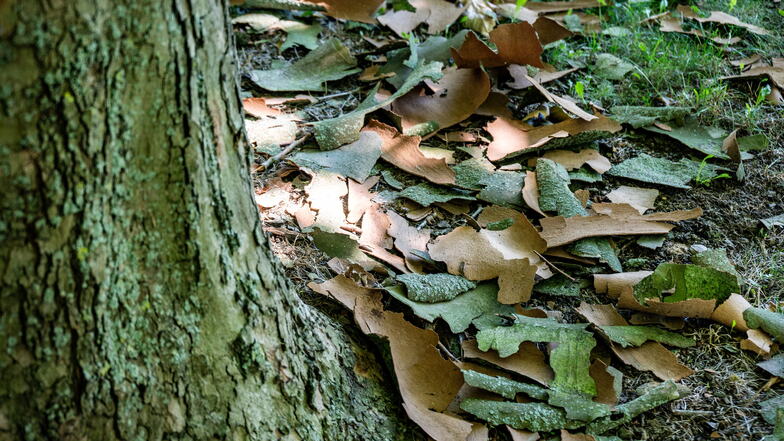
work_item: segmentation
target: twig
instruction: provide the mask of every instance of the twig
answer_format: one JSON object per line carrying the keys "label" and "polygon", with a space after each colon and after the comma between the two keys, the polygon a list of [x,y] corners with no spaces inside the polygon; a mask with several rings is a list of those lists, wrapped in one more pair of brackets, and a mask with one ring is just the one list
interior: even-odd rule
{"label": "twig", "polygon": [[448,357],[454,361],[461,361],[451,353],[445,346],[442,342],[438,341],[438,346]]}
{"label": "twig", "polygon": [[357,88],[355,89],[343,92],[340,92],[322,96],[320,97],[316,97],[317,102],[321,102],[330,99],[343,96],[350,95],[361,90],[361,88]]}
{"label": "twig", "polygon": [[572,277],[568,274],[559,268],[554,264],[547,259],[540,253],[538,251],[534,250],[535,253],[547,264],[561,274],[573,282],[577,281],[576,280],[576,279]]}
{"label": "twig", "polygon": [[309,133],[290,143],[285,149],[278,153],[270,157],[266,160],[258,167],[256,171],[264,170],[268,169],[271,165],[287,156],[290,153],[297,147],[305,142],[312,134]]}

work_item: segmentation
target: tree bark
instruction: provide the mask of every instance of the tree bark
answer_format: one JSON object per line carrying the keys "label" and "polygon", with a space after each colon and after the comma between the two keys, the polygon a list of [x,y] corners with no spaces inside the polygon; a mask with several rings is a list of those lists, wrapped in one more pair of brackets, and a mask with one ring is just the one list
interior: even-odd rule
{"label": "tree bark", "polygon": [[250,153],[244,138],[228,12],[221,0],[0,0],[0,295],[0,440],[157,440],[161,439],[302,440],[376,440],[411,439],[421,433],[409,425],[375,358],[350,331],[300,301],[283,276],[260,231],[249,180]]}

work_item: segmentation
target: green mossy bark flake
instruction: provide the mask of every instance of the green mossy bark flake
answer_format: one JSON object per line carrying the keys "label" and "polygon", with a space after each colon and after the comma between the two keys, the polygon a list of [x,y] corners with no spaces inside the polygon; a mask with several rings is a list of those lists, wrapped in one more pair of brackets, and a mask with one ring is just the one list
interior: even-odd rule
{"label": "green mossy bark flake", "polygon": [[244,140],[228,14],[223,2],[208,0],[150,2],[76,0],[71,2],[12,1],[1,39],[4,56],[0,58],[0,202],[0,378],[0,417],[12,439],[65,439],[76,434],[84,440],[237,439],[409,439],[422,437],[405,419],[393,391],[383,384],[373,357],[327,317],[303,304],[292,292],[267,247],[250,194],[250,152]]}

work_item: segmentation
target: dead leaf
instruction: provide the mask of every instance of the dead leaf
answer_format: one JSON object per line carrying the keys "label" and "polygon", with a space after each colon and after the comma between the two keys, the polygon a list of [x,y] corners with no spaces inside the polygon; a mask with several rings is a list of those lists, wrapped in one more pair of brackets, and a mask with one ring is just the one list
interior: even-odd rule
{"label": "dead leaf", "polygon": [[[614,353],[623,361],[639,370],[651,371],[655,375],[664,380],[679,380],[694,373],[691,369],[678,362],[674,354],[659,343],[649,341],[636,348],[623,348],[618,345],[608,342]],[[612,305],[590,305],[584,302],[575,310],[594,326],[625,326],[629,324],[616,311]]]}
{"label": "dead leaf", "polygon": [[541,45],[545,46],[550,43],[564,39],[575,34],[569,30],[558,22],[547,17],[539,17],[533,22],[533,26],[539,38]]}
{"label": "dead leaf", "polygon": [[730,63],[733,66],[738,67],[742,67],[744,71],[750,68],[754,64],[761,60],[763,58],[758,54],[753,54],[751,56],[736,60],[731,60]]}
{"label": "dead leaf", "polygon": [[438,87],[438,92],[431,95],[425,94],[425,88],[416,88],[407,94],[399,98],[390,105],[390,109],[396,114],[401,116],[401,126],[405,132],[415,126],[432,121],[437,123],[439,129],[447,128],[464,120],[473,114],[486,100],[490,91],[490,81],[488,75],[480,69],[463,69],[449,68],[444,71],[444,76],[434,84]]}
{"label": "dead leaf", "polygon": [[283,112],[279,110],[268,106],[264,98],[246,98],[241,101],[245,112],[255,117],[260,118],[267,116],[281,115]]}
{"label": "dead leaf", "polygon": [[428,159],[419,149],[419,144],[422,139],[418,136],[407,136],[400,133],[394,128],[373,119],[363,130],[377,133],[382,139],[382,158],[399,168],[410,173],[424,178],[436,184],[455,184],[455,172],[449,168],[443,159]]}
{"label": "dead leaf", "polygon": [[649,209],[653,209],[655,206],[655,201],[659,194],[659,190],[627,186],[621,186],[607,194],[607,198],[612,202],[618,204],[627,204],[633,206],[642,215]]}
{"label": "dead leaf", "polygon": [[488,159],[495,161],[516,156],[544,146],[550,142],[554,148],[587,142],[604,137],[621,130],[622,126],[614,120],[599,115],[596,120],[588,121],[578,118],[566,120],[555,124],[536,127],[532,127],[519,120],[504,118],[498,118],[488,124],[485,128],[493,137],[493,141],[488,145],[487,152]]}
{"label": "dead leaf", "polygon": [[568,244],[584,238],[623,235],[666,234],[675,226],[660,221],[675,222],[699,217],[703,212],[700,208],[684,211],[678,211],[667,213],[653,213],[649,215],[640,215],[636,209],[626,204],[611,204],[597,203],[592,205],[592,209],[598,214],[590,216],[575,216],[567,218],[560,216],[540,219],[540,224],[542,228],[541,236],[546,240],[549,248]]}
{"label": "dead leaf", "polygon": [[390,352],[405,410],[411,419],[415,422],[429,435],[438,441],[466,440],[473,430],[472,424],[455,417],[439,412],[446,409],[463,384],[461,371],[450,362],[442,358],[437,348],[438,337],[435,332],[418,328],[405,321],[402,314],[385,311],[381,303],[381,295],[378,291],[360,287],[344,276],[338,276],[321,284],[311,283],[307,286],[319,293],[336,299],[354,312],[355,321],[364,333],[385,337],[389,342]]}
{"label": "dead leaf", "polygon": [[497,53],[477,38],[476,34],[469,33],[460,49],[451,49],[456,65],[460,67],[477,68],[481,66],[488,68],[504,66],[509,64],[530,65],[541,68],[545,66],[540,58],[543,50],[533,26],[527,21],[500,25],[490,32],[489,39],[497,49]]}

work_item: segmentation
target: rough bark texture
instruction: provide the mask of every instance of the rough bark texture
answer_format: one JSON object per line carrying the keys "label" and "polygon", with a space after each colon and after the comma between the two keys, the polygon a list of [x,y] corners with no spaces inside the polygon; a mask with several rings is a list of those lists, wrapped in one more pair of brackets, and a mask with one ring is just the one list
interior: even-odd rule
{"label": "rough bark texture", "polygon": [[278,271],[258,227],[258,217],[250,197],[249,154],[243,137],[228,13],[220,0],[0,0],[0,335],[0,439],[107,440],[214,439],[354,440],[412,439],[409,427],[373,356],[319,312],[302,304]]}

